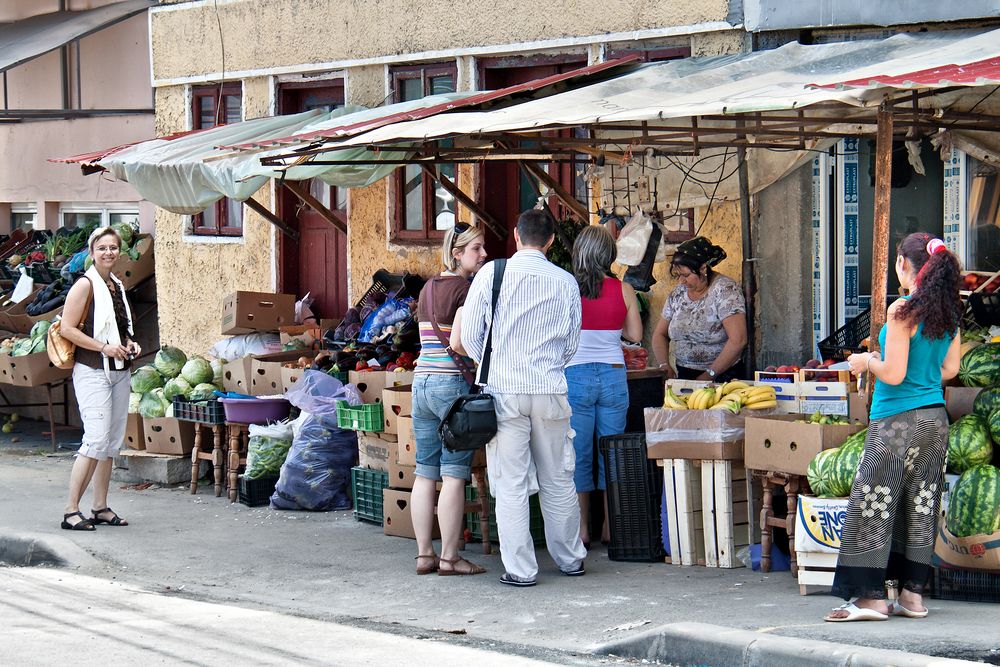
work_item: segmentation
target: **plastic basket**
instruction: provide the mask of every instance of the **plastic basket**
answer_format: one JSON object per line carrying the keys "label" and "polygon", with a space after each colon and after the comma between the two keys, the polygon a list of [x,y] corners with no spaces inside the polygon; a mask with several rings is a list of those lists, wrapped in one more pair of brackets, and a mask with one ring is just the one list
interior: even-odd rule
{"label": "plastic basket", "polygon": [[608,549],[608,559],[618,561],[641,561],[645,562],[662,560],[665,555],[661,532],[660,501],[662,493],[662,475],[653,459],[648,460],[645,433],[628,433],[615,436],[605,436],[600,439],[600,449],[605,462],[611,542]]}
{"label": "plastic basket", "polygon": [[251,507],[255,507],[268,505],[271,497],[275,490],[276,484],[279,478],[278,476],[268,476],[255,479],[246,479],[244,475],[240,475],[238,485],[238,499],[241,504]]}
{"label": "plastic basket", "polygon": [[218,400],[223,404],[226,422],[249,424],[265,424],[286,419],[289,415],[291,408],[291,404],[283,398],[251,398],[245,399],[223,398]]}
{"label": "plastic basket", "polygon": [[658,375],[654,377],[631,379],[627,381],[629,404],[626,415],[626,423],[625,428],[626,432],[645,432],[644,408],[649,407],[659,408],[663,405],[665,390],[663,377]]}
{"label": "plastic basket", "polygon": [[180,396],[174,396],[173,401],[173,416],[179,420],[210,424],[223,424],[226,420],[224,406],[216,399],[210,399],[206,401],[189,401]]}
{"label": "plastic basket", "polygon": [[374,470],[362,467],[353,467],[351,472],[354,518],[359,521],[364,521],[383,525],[383,489],[388,488],[388,473],[384,471]]}
{"label": "plastic basket", "polygon": [[[545,546],[543,519],[537,494],[529,496],[529,528],[535,547]],[[482,542],[483,538],[481,527],[479,512],[466,512],[466,525],[471,534],[472,540]],[[499,539],[495,513],[495,500],[491,494],[488,499],[489,509],[488,523],[489,541],[493,544],[499,544]],[[478,502],[478,491],[474,485],[466,485],[466,503]]]}
{"label": "plastic basket", "polygon": [[381,403],[365,404],[352,406],[346,401],[337,401],[337,417],[338,425],[341,429],[371,432],[382,432],[384,427],[384,411]]}
{"label": "plastic basket", "polygon": [[394,292],[397,298],[408,297],[417,297],[425,282],[421,277],[407,272],[402,274],[394,274],[384,269],[379,269],[373,276],[373,283],[361,298],[357,304],[359,308],[374,304],[372,300],[377,295]]}
{"label": "plastic basket", "polygon": [[833,359],[839,361],[845,360],[848,355],[867,350],[861,346],[861,342],[870,335],[870,308],[849,321],[842,327],[836,330],[832,335],[818,343],[818,349],[823,360]]}
{"label": "plastic basket", "polygon": [[977,602],[1000,603],[1000,574],[981,571],[944,568],[936,568],[933,573],[931,594],[935,599]]}
{"label": "plastic basket", "polygon": [[996,293],[973,293],[968,296],[968,303],[971,309],[973,317],[980,326],[987,327],[1000,324],[1000,294]]}

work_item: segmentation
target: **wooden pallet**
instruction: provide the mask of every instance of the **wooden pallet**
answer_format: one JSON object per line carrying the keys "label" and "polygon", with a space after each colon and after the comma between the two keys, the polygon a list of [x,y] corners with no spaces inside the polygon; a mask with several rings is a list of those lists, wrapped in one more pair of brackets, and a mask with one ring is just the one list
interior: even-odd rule
{"label": "wooden pallet", "polygon": [[828,589],[832,586],[838,558],[838,554],[823,552],[800,552],[796,552],[798,569],[798,581],[801,595],[806,595],[812,592],[816,592],[818,588]]}

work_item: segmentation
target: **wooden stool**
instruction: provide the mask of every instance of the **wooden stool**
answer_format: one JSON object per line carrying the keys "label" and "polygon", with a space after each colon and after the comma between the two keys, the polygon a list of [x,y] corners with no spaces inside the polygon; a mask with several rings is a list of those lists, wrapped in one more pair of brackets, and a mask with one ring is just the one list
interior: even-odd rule
{"label": "wooden stool", "polygon": [[249,436],[248,424],[227,422],[226,425],[228,445],[228,461],[227,465],[228,479],[228,494],[231,502],[236,502],[238,495],[238,475],[240,466],[246,464]]}
{"label": "wooden stool", "polygon": [[[761,572],[771,572],[771,560],[770,556],[772,543],[771,529],[775,527],[784,529],[787,533],[789,541],[790,565],[793,576],[797,574],[797,560],[794,545],[795,525],[797,510],[798,494],[809,490],[805,476],[773,471],[761,472],[763,488],[763,507],[760,514],[761,532]],[[775,516],[772,505],[773,504],[773,486],[782,486],[786,494],[786,513],[783,519]]]}
{"label": "wooden stool", "polygon": [[[217,424],[196,423],[194,444],[191,456],[192,462],[191,487],[191,493],[196,494],[198,487],[198,480],[200,469],[200,461],[205,460],[212,462],[214,470],[214,488],[216,497],[220,497],[222,493],[224,472],[224,450],[223,425]],[[203,449],[203,435],[204,431],[210,431],[212,436],[210,449]]]}

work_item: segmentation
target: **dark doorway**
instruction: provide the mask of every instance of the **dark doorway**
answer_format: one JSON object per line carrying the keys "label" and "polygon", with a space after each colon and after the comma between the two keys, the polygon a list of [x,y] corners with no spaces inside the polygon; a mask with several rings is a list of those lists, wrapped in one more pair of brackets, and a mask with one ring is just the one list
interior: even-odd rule
{"label": "dark doorway", "polygon": [[[294,293],[300,297],[308,293],[315,299],[312,308],[318,317],[333,318],[342,316],[348,306],[347,236],[283,187],[278,192],[279,215],[291,227],[299,232],[299,239],[296,243],[283,234],[278,236],[278,291],[288,293]],[[344,106],[344,88],[342,80],[297,84],[282,84],[279,93],[279,114],[290,114],[315,109],[331,110]],[[347,190],[329,186],[317,178],[301,184],[346,224],[346,206]]]}

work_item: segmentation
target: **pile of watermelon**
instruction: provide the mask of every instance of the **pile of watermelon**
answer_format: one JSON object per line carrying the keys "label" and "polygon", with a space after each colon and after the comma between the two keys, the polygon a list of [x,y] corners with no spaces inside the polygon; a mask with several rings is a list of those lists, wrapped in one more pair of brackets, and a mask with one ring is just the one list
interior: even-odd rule
{"label": "pile of watermelon", "polygon": [[963,472],[951,491],[946,516],[946,525],[949,531],[957,537],[966,537],[1000,531],[1000,469],[992,465],[982,463]]}
{"label": "pile of watermelon", "polygon": [[844,497],[849,495],[863,451],[866,430],[862,429],[848,437],[839,447],[821,451],[810,463],[807,470],[807,478],[811,489],[816,496],[825,498]]}

